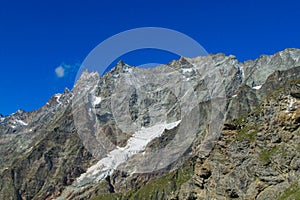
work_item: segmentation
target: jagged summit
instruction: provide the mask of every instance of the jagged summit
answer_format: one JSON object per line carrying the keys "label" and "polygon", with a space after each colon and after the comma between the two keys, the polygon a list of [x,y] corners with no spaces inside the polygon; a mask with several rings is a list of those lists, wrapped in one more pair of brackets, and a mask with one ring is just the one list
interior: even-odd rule
{"label": "jagged summit", "polygon": [[[254,60],[247,60],[242,63],[238,59],[235,55],[225,55],[224,53],[210,54],[207,56],[201,56],[194,58],[190,58],[182,57],[178,60],[174,60],[165,65],[173,66],[177,66],[179,65],[183,68],[187,68],[192,67],[191,63],[195,61],[201,62],[207,62],[208,58],[213,60],[216,66],[225,65],[231,65],[235,67],[239,70],[240,76],[247,76],[247,85],[253,87],[261,85],[264,82],[261,80],[257,80],[257,84],[250,74],[255,72],[256,79],[260,79],[262,70],[267,74],[262,75],[265,77],[275,69],[278,70],[289,68],[289,67],[300,66],[300,49],[294,48],[287,48],[272,55],[262,55],[258,58]],[[127,64],[120,60],[115,67],[114,67],[109,71],[105,74],[113,74],[128,72],[130,68],[134,68],[139,66],[131,66]],[[100,77],[99,73],[96,71],[91,72],[86,68],[79,77],[80,77],[78,81],[83,78],[84,82],[92,76]],[[67,88],[65,88],[64,93],[71,91]],[[289,66],[284,65],[282,64],[289,63]]]}

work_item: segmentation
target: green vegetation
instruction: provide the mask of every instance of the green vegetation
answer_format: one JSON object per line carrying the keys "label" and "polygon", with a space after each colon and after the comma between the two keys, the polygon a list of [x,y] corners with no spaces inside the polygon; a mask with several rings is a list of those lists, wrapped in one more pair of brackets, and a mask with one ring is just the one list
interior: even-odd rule
{"label": "green vegetation", "polygon": [[191,177],[191,173],[187,173],[182,169],[177,170],[179,171],[169,173],[165,176],[153,181],[141,188],[133,195],[129,199],[151,199],[163,198],[165,194],[166,195],[170,193],[172,191],[178,188],[184,183],[188,181]]}
{"label": "green vegetation", "polygon": [[92,199],[93,200],[117,200],[122,199],[122,196],[120,194],[114,193],[108,193],[106,194],[102,194]]}
{"label": "green vegetation", "polygon": [[300,199],[300,187],[296,181],[295,183],[294,183],[284,191],[282,195],[280,196],[279,200],[284,200],[288,199],[295,200],[293,199],[298,200]]}
{"label": "green vegetation", "polygon": [[[239,141],[248,140],[246,141],[254,142],[255,140],[255,136],[258,132],[258,126],[256,123],[252,123],[248,121],[249,116],[250,115],[254,114],[253,113],[249,113],[251,114],[244,116],[238,118],[231,121],[231,122],[236,128],[237,132],[236,139]],[[256,111],[257,112],[258,109],[261,113],[261,109],[259,106]]]}
{"label": "green vegetation", "polygon": [[160,199],[164,198],[170,194],[173,190],[174,191],[182,186],[181,185],[185,183],[189,180],[191,179],[192,175],[193,172],[191,167],[183,167],[166,175],[155,180],[151,181],[137,190],[130,190],[125,194],[117,194],[115,193],[103,194],[99,196],[94,198],[93,200],[141,200],[156,199]]}
{"label": "green vegetation", "polygon": [[278,147],[276,146],[269,150],[264,150],[260,153],[259,157],[260,159],[265,165],[271,162],[271,157],[278,151]]}
{"label": "green vegetation", "polygon": [[263,107],[261,103],[260,105],[259,105],[254,109],[252,113],[257,116],[259,116],[263,111]]}
{"label": "green vegetation", "polygon": [[258,127],[255,123],[255,125],[247,126],[245,126],[238,130],[237,139],[240,140],[247,140],[251,142],[254,142],[255,138],[255,134],[256,135],[258,131]]}

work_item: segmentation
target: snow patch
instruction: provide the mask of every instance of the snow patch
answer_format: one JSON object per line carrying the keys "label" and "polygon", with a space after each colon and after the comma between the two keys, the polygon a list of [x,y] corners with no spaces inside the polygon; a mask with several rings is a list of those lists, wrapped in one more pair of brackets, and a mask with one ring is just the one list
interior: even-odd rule
{"label": "snow patch", "polygon": [[257,90],[261,89],[262,85],[257,86],[253,87],[252,88],[256,90]]}
{"label": "snow patch", "polygon": [[236,94],[231,97],[233,98],[237,97],[237,94]]}
{"label": "snow patch", "polygon": [[24,126],[27,126],[28,124],[21,120],[16,120],[17,123]]}
{"label": "snow patch", "polygon": [[242,79],[244,82],[245,78],[244,66],[239,66],[239,68],[241,72]]}
{"label": "snow patch", "polygon": [[165,129],[170,130],[178,126],[180,122],[180,120],[178,121],[174,121],[176,122],[169,123],[165,125]]}
{"label": "snow patch", "polygon": [[289,112],[293,110],[294,108],[295,110],[294,104],[298,101],[296,99],[290,96],[288,98],[288,105],[286,109],[286,112]]}
{"label": "snow patch", "polygon": [[148,143],[154,139],[161,136],[166,128],[168,130],[175,128],[181,121],[181,120],[174,122],[168,124],[164,123],[157,124],[151,127],[146,127],[148,128],[143,127],[138,131],[134,133],[132,137],[128,141],[126,147],[119,147],[110,152],[107,156],[99,161],[94,165],[87,169],[86,173],[82,174],[77,180],[75,184],[79,186],[82,186],[86,184],[91,182],[91,181],[95,183],[100,181],[109,175],[111,175],[116,168],[121,164],[127,161],[131,157],[136,154],[141,153],[144,151]]}
{"label": "snow patch", "polygon": [[128,68],[124,68],[123,71],[124,72],[132,73],[132,68],[126,67]]}
{"label": "snow patch", "polygon": [[57,103],[61,103],[60,100],[60,99],[62,95],[60,94],[55,94],[54,96],[56,99]]}
{"label": "snow patch", "polygon": [[183,74],[188,73],[190,73],[194,71],[193,68],[183,68],[181,69]]}
{"label": "snow patch", "polygon": [[100,102],[101,104],[102,98],[101,97],[94,97],[93,106],[98,105]]}

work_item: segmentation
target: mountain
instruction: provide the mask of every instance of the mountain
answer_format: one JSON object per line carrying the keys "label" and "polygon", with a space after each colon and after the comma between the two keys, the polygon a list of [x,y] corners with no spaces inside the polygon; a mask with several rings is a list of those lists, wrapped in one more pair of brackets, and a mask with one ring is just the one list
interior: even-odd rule
{"label": "mountain", "polygon": [[234,199],[300,199],[300,68],[300,49],[287,49],[270,56],[264,55],[253,61],[239,62],[235,56],[220,54],[194,58],[183,58],[149,69],[132,67],[122,62],[102,77],[96,72],[84,71],[72,90],[65,89],[64,94],[55,94],[41,109],[31,112],[20,111],[8,116],[0,116],[0,199]]}

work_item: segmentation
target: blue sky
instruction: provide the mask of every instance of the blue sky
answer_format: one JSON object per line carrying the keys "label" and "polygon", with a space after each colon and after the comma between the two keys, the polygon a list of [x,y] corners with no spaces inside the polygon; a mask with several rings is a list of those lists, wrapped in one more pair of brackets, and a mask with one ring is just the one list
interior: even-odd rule
{"label": "blue sky", "polygon": [[[210,53],[222,52],[236,55],[239,60],[255,59],[262,54],[271,54],[289,47],[300,48],[300,3],[295,0],[275,1],[257,1],[220,0],[210,1],[192,0],[188,1],[170,0],[116,1],[112,0],[60,1],[56,0],[48,1],[16,1],[1,0],[0,5],[0,65],[1,69],[0,76],[0,113],[7,115],[19,109],[29,111],[40,108],[54,93],[62,92],[65,87],[72,88],[76,74],[76,69],[91,50],[102,41],[115,34],[129,29],[148,26],[161,27],[177,30],[195,39]],[[146,61],[163,63],[173,59],[174,55],[152,50],[150,53],[137,52],[123,57],[124,61],[132,65],[137,65]],[[60,77],[54,71],[58,68],[57,72]]]}

